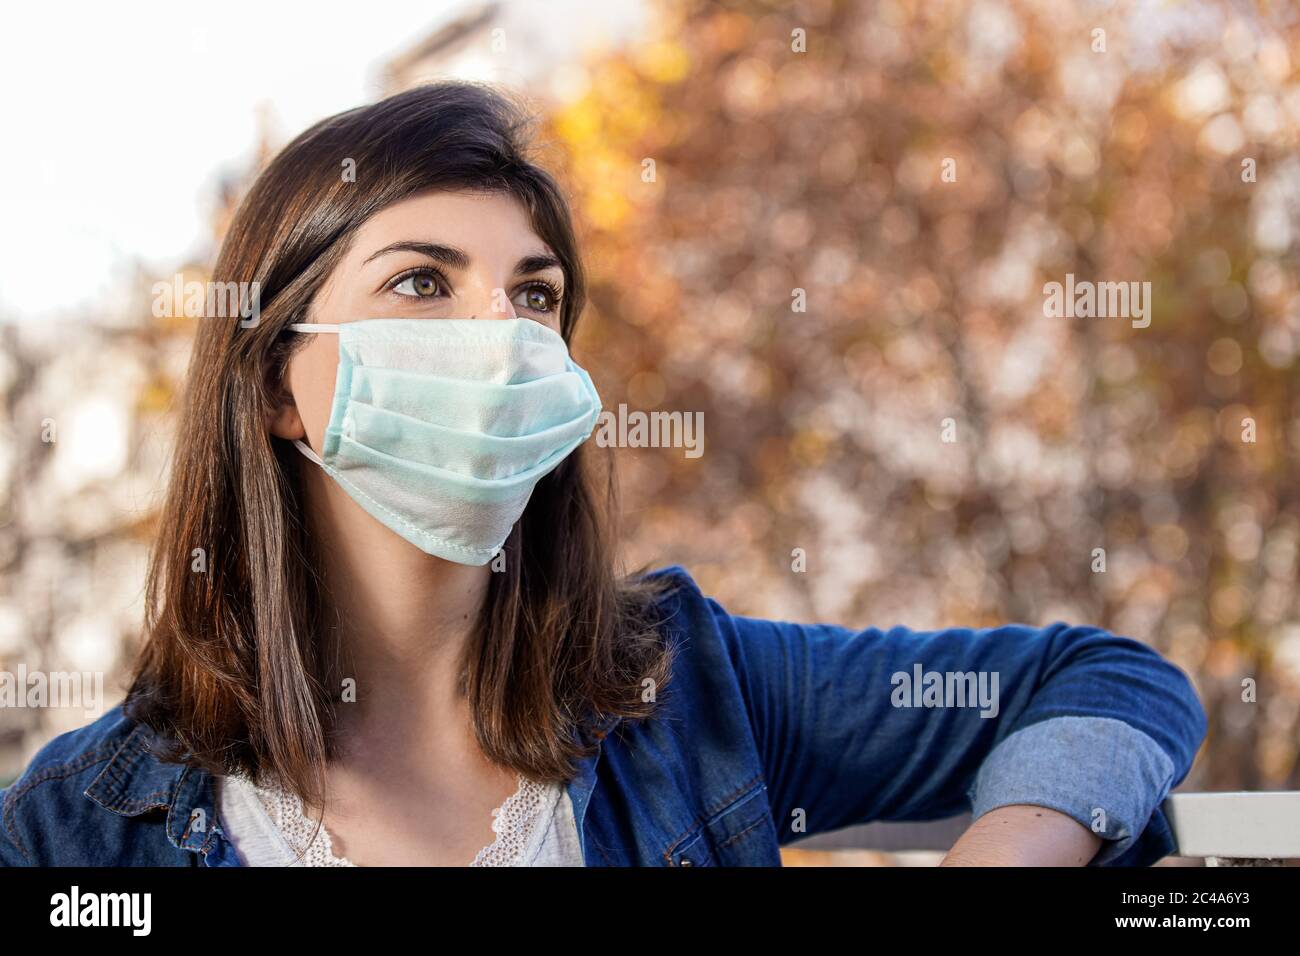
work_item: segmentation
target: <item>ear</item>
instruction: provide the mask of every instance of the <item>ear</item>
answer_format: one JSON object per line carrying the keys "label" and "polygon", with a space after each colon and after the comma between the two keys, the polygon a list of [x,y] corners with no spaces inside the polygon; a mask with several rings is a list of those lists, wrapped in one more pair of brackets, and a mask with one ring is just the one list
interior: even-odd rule
{"label": "ear", "polygon": [[271,412],[265,429],[278,438],[299,438],[304,441],[307,436],[307,430],[304,426],[302,417],[298,413],[298,406],[294,405],[294,399],[292,395],[286,394],[281,405]]}
{"label": "ear", "polygon": [[287,388],[280,388],[278,404],[268,417],[268,430],[274,436],[290,440],[297,439],[306,440],[306,430],[292,395]]}

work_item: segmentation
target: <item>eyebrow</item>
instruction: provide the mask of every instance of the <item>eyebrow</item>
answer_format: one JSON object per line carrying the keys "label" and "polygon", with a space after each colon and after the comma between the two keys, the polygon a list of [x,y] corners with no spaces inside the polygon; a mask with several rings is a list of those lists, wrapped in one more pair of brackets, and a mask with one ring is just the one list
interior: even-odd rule
{"label": "eyebrow", "polygon": [[[411,252],[420,254],[450,267],[458,269],[467,269],[471,263],[469,255],[460,249],[442,244],[412,241],[401,241],[391,244],[373,253],[364,262],[368,263],[385,255],[401,252]],[[552,268],[562,268],[562,263],[556,256],[547,253],[527,256],[519,260],[514,269],[514,275],[524,275]]]}

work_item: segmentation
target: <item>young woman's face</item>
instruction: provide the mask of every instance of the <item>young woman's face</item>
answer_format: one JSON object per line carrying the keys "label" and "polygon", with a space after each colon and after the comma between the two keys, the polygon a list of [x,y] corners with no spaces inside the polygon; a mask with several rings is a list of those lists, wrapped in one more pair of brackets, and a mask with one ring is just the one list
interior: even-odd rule
{"label": "young woman's face", "polygon": [[[442,191],[415,196],[380,211],[361,226],[349,250],[318,293],[306,322],[332,324],[378,318],[426,319],[465,318],[482,320],[528,318],[558,330],[565,279],[558,259],[534,232],[522,204],[508,195]],[[317,334],[292,355],[286,377],[294,403],[282,406],[271,420],[271,433],[286,439],[302,439],[319,451],[330,414],[338,362],[338,337]]]}

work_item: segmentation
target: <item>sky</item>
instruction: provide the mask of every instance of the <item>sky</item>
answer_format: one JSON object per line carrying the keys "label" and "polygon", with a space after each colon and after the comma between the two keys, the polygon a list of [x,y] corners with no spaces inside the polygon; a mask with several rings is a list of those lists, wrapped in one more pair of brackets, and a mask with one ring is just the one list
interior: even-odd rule
{"label": "sky", "polygon": [[[170,278],[174,267],[204,248],[210,234],[211,208],[222,173],[240,172],[253,160],[261,115],[279,144],[322,117],[378,98],[380,64],[418,43],[450,18],[479,4],[446,0],[373,0],[365,4],[285,4],[236,0],[219,4],[146,0],[133,3],[17,3],[6,7],[0,46],[0,322],[112,314],[138,261],[153,275]],[[598,41],[615,42],[639,28],[639,0],[609,0],[598,5],[572,0],[515,0],[507,2],[509,62],[517,55],[521,76],[539,63],[577,61],[577,50]]]}

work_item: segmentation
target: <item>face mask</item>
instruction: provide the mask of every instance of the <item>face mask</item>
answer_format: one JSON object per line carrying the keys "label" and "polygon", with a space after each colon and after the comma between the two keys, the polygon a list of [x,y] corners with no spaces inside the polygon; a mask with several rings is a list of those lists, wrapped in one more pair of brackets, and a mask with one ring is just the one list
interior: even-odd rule
{"label": "face mask", "polygon": [[337,324],[292,324],[294,332],[339,334],[339,363],[331,414],[320,455],[300,440],[294,442],[301,452],[325,470],[364,510],[422,551],[460,564],[482,566],[498,552],[522,513],[536,484],[590,436],[602,407],[589,375],[570,358],[564,339],[550,328],[528,319],[380,319]]}

